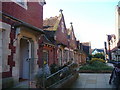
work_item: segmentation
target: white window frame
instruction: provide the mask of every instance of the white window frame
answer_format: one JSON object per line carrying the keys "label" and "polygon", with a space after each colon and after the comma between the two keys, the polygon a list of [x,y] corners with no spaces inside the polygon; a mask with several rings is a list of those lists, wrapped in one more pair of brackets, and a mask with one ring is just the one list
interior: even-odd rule
{"label": "white window frame", "polygon": [[40,0],[38,1],[41,6],[44,6],[45,4],[45,0]]}
{"label": "white window frame", "polygon": [[[46,50],[45,49],[43,50],[43,55],[45,53],[47,54],[47,57],[46,57],[48,59],[44,60],[44,58],[43,59],[44,61],[46,61],[46,64],[48,64],[48,61],[49,61],[49,51],[48,50]],[[43,56],[43,57],[45,57]]]}
{"label": "white window frame", "polygon": [[[28,6],[27,5],[27,1],[29,0],[11,0],[20,6],[27,10]],[[23,2],[25,4],[20,3],[19,1]]]}

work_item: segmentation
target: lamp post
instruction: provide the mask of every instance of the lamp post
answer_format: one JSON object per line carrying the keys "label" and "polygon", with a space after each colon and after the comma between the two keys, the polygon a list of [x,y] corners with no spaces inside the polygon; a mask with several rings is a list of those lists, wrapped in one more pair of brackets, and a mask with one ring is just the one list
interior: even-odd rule
{"label": "lamp post", "polygon": [[107,61],[107,44],[108,43],[104,42],[104,47],[105,57],[106,63]]}
{"label": "lamp post", "polygon": [[109,61],[111,61],[111,53],[110,46],[110,42],[112,38],[112,36],[111,35],[107,35],[108,42],[109,54],[108,52],[109,56]]}
{"label": "lamp post", "polygon": [[108,42],[109,48],[109,62],[111,59],[111,54],[110,45],[110,41]]}

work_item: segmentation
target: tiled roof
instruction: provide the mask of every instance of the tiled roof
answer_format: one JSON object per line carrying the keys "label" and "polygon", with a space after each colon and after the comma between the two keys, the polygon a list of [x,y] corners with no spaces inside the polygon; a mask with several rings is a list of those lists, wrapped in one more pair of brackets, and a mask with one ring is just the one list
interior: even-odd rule
{"label": "tiled roof", "polygon": [[45,34],[48,39],[54,44],[55,44],[54,35],[55,35],[55,31],[53,31],[45,30]]}
{"label": "tiled roof", "polygon": [[94,52],[96,50],[99,52],[104,52],[104,49],[95,49],[91,52]]}
{"label": "tiled roof", "polygon": [[43,21],[43,26],[44,30],[56,31],[62,16],[62,14],[60,14],[58,18],[58,16],[48,18]]}
{"label": "tiled roof", "polygon": [[104,51],[103,49],[97,49],[97,51],[101,52],[105,52]]}

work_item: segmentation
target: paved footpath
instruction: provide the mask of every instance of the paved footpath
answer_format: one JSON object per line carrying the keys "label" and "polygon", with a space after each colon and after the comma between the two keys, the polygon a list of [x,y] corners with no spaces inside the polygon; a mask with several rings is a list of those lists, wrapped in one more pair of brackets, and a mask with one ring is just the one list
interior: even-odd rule
{"label": "paved footpath", "polygon": [[102,74],[86,73],[80,73],[78,78],[73,84],[71,87],[72,88],[95,88],[93,89],[98,88],[107,88],[111,90],[113,86],[111,85],[109,85],[108,81],[109,83],[110,74],[105,73],[104,75],[104,73]]}

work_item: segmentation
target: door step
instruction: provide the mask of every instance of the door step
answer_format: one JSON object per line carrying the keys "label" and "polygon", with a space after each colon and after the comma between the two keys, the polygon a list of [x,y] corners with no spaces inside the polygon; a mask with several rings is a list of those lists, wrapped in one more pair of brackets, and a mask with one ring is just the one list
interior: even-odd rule
{"label": "door step", "polygon": [[22,82],[18,82],[20,83],[13,88],[30,88],[29,81],[20,81]]}
{"label": "door step", "polygon": [[36,88],[36,86],[35,81],[27,81],[29,80],[25,81],[19,82],[20,83],[13,88]]}

